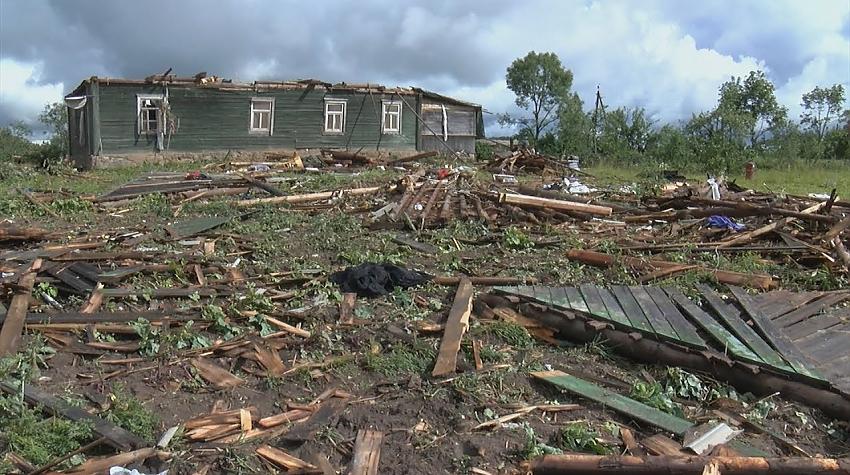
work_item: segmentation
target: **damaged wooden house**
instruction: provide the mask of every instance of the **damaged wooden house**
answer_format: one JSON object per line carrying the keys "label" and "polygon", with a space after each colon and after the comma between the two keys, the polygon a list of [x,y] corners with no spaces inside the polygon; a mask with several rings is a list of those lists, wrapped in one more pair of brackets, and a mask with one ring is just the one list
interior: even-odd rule
{"label": "damaged wooden house", "polygon": [[159,74],[140,80],[90,77],[64,99],[69,113],[70,154],[78,168],[88,169],[112,160],[141,161],[154,155],[226,153],[230,151],[285,151],[322,148],[371,152],[390,151],[399,155],[427,151],[475,153],[475,139],[485,136],[481,106],[414,87],[386,87],[374,84],[331,84],[315,80],[235,82],[200,73],[191,79]]}

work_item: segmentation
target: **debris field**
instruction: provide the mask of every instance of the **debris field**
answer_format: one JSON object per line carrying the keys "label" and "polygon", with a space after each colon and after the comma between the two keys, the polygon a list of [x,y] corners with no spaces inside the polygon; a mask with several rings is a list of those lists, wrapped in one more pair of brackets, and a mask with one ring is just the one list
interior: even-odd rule
{"label": "debris field", "polygon": [[[534,474],[587,473],[848,473],[850,402],[850,202],[843,201],[850,189],[803,196],[758,193],[737,182],[690,180],[672,171],[652,178],[652,184],[610,183],[563,160],[519,148],[485,161],[425,153],[399,159],[328,150],[313,156],[269,154],[264,161],[232,159],[132,167],[129,181],[98,171],[70,174],[33,189],[17,189],[12,215],[0,222],[0,435],[1,467],[12,473],[106,473],[113,467],[182,474],[250,473],[391,474],[415,473]],[[48,431],[66,423],[63,448],[28,435],[22,420]],[[91,194],[70,191],[62,185],[78,181],[94,182]]]}

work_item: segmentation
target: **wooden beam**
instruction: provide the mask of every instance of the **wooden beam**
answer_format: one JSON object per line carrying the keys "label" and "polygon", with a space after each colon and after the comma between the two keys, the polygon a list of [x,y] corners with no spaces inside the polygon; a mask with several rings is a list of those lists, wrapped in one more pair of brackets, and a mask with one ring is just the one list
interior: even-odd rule
{"label": "wooden beam", "polygon": [[0,357],[9,355],[15,353],[20,340],[35,280],[42,263],[40,258],[33,261],[28,269],[19,280],[18,285],[18,289],[15,293],[6,314],[0,334]]}
{"label": "wooden beam", "polygon": [[500,203],[517,205],[538,208],[543,208],[581,212],[601,216],[610,216],[612,213],[612,208],[604,206],[594,205],[561,200],[516,194],[506,193],[502,193],[499,198]]}
{"label": "wooden beam", "polygon": [[[767,225],[752,231],[740,234],[732,239],[717,244],[717,248],[722,248],[731,246],[742,243],[747,243],[760,236],[781,228],[787,224],[796,221],[797,218],[791,217],[785,217]],[[826,204],[826,202],[822,202],[801,211],[806,214],[814,213],[822,209]]]}
{"label": "wooden beam", "polygon": [[469,319],[472,308],[473,286],[469,278],[461,278],[453,304],[450,310],[439,352],[432,375],[436,377],[454,373],[456,369],[457,355],[460,348],[462,338],[469,325]]}
{"label": "wooden beam", "polygon": [[239,207],[249,207],[268,204],[279,204],[288,203],[292,204],[299,203],[304,203],[330,199],[336,196],[346,195],[351,196],[360,196],[378,193],[385,190],[392,191],[396,187],[378,186],[368,187],[338,190],[295,195],[253,199],[237,201],[236,204]]}

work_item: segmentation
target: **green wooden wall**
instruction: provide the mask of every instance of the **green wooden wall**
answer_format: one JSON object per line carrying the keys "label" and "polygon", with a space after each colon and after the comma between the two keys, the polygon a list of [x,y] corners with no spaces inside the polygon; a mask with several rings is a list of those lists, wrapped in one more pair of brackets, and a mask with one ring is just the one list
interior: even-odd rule
{"label": "green wooden wall", "polygon": [[[173,151],[249,150],[283,148],[340,148],[348,145],[350,149],[374,150],[379,144],[381,149],[416,149],[417,119],[407,106],[403,106],[401,134],[380,134],[381,100],[399,100],[399,96],[327,91],[320,87],[310,90],[234,91],[206,88],[169,86],[168,93],[171,113],[179,119],[179,129],[171,138],[168,150]],[[151,85],[124,85],[100,83],[98,98],[100,133],[103,155],[134,152],[155,151],[154,137],[139,136],[136,131],[136,94],[164,94],[164,87]],[[272,136],[249,133],[251,97],[271,97],[275,99],[274,127]],[[345,131],[344,135],[327,135],[323,133],[324,101],[326,97],[330,99],[347,99]],[[403,97],[409,106],[418,111],[419,105],[415,96],[408,95]]]}

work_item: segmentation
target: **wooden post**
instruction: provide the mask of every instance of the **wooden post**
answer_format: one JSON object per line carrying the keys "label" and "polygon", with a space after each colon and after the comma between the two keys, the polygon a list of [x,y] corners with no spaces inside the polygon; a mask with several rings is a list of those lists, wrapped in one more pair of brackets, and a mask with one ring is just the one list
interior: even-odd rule
{"label": "wooden post", "polygon": [[377,193],[384,190],[392,191],[395,186],[388,188],[385,186],[369,187],[339,190],[304,194],[244,200],[236,202],[237,207],[248,207],[267,204],[296,203],[302,203],[329,199],[336,195],[342,195],[359,196]]}
{"label": "wooden post", "polygon": [[6,314],[0,334],[0,357],[9,355],[15,353],[20,340],[35,280],[42,263],[42,259],[36,259],[20,279],[18,283],[19,289],[14,295]]}

